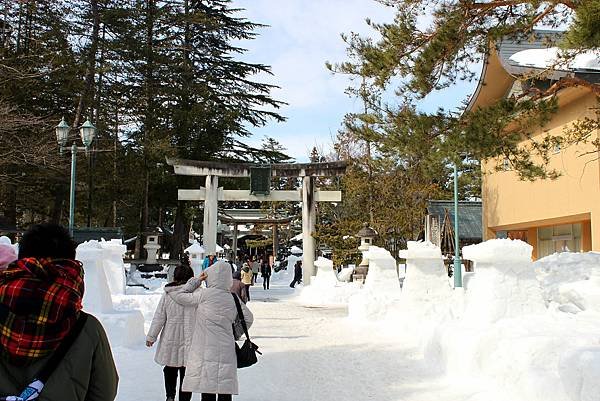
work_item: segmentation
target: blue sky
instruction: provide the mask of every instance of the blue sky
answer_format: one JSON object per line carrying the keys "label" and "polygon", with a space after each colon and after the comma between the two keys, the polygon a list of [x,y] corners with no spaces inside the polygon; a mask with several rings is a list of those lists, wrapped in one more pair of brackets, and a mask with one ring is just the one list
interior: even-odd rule
{"label": "blue sky", "polygon": [[[325,61],[340,62],[346,60],[346,47],[340,36],[341,33],[356,32],[365,35],[376,35],[365,23],[366,17],[378,23],[391,21],[394,15],[393,9],[382,5],[373,0],[233,0],[233,6],[245,9],[238,15],[254,22],[270,26],[258,30],[259,35],[255,40],[239,43],[249,51],[241,58],[248,61],[266,64],[272,67],[273,76],[256,76],[257,80],[274,84],[281,88],[272,92],[273,98],[289,103],[279,111],[288,119],[283,123],[271,123],[263,127],[250,129],[254,137],[243,140],[258,146],[265,136],[274,137],[287,148],[287,153],[300,162],[306,161],[313,145],[325,150],[329,149],[346,113],[360,110],[361,102],[344,94],[344,89],[351,83],[347,77],[331,74],[325,67]],[[459,85],[446,91],[428,96],[419,107],[424,111],[433,111],[440,107],[450,108],[458,104],[474,89],[474,83]]]}

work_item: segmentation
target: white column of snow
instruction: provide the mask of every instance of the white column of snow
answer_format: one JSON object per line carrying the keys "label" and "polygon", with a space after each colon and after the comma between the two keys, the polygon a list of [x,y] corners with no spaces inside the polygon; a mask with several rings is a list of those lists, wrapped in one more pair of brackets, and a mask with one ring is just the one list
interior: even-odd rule
{"label": "white column of snow", "polygon": [[108,280],[108,285],[111,293],[121,295],[125,294],[126,281],[125,268],[123,261],[123,256],[127,250],[126,247],[121,240],[112,240],[110,241],[101,241],[100,246],[107,251],[107,253],[103,262],[104,270]]}
{"label": "white column of snow", "polygon": [[379,320],[399,315],[401,291],[396,269],[396,261],[387,250],[374,246],[370,246],[368,251],[364,252],[364,257],[369,263],[369,268],[365,283],[361,291],[350,297],[348,305],[349,318],[360,320]]}
{"label": "white column of snow", "polygon": [[530,314],[543,313],[545,309],[539,285],[536,279],[531,257],[532,246],[520,240],[500,239],[493,239],[480,244],[463,247],[463,257],[475,263],[475,274],[470,281],[466,293],[466,302],[465,319],[471,319],[475,321],[492,323],[500,319],[520,316]]}
{"label": "white column of snow", "polygon": [[[126,311],[114,311],[108,276],[111,275],[112,267],[106,267],[106,261],[110,265],[111,253],[117,252],[106,249],[97,241],[89,241],[79,245],[77,249],[76,258],[83,263],[85,287],[83,301],[84,311],[91,313],[101,321],[109,337],[112,346],[135,346],[140,344],[140,338],[144,338],[144,318],[140,310]],[[116,274],[110,281],[115,281],[115,287],[118,287]]]}
{"label": "white column of snow", "polygon": [[417,315],[422,318],[448,315],[449,310],[448,305],[452,295],[452,290],[449,284],[447,273],[443,263],[440,248],[429,242],[419,242],[409,241],[407,245],[408,250],[404,252],[407,260],[407,268],[402,290],[402,300],[403,308],[409,313]]}
{"label": "white column of snow", "polygon": [[83,300],[83,306],[86,311],[93,313],[109,313],[113,311],[112,299],[107,277],[105,273],[103,262],[109,257],[110,252],[102,247],[98,241],[89,241],[81,244],[77,247],[76,258],[83,263],[85,290]]}

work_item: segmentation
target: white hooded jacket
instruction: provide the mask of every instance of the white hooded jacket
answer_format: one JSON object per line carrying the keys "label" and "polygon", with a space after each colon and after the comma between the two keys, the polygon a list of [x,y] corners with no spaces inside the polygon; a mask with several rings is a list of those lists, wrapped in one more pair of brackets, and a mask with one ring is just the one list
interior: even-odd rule
{"label": "white hooded jacket", "polygon": [[184,306],[175,302],[173,296],[181,292],[183,288],[183,284],[176,286],[167,286],[163,289],[165,291],[157,307],[149,330],[146,339],[147,341],[156,342],[160,332],[160,339],[157,346],[155,357],[155,361],[160,365],[175,367],[186,366],[185,356],[191,343],[191,336],[194,328],[195,310],[194,306]]}
{"label": "white hooded jacket", "polygon": [[[206,283],[208,288],[199,287],[200,283],[198,278],[191,278],[181,292],[175,295],[174,300],[183,305],[196,306],[196,317],[191,346],[187,358],[186,373],[182,387],[183,391],[216,394],[238,394],[237,363],[232,325],[237,315],[237,309],[232,295],[230,291],[232,280],[231,268],[229,264],[223,261],[219,261],[205,270],[207,277]],[[252,324],[253,316],[249,309],[241,302],[242,311],[249,328]]]}

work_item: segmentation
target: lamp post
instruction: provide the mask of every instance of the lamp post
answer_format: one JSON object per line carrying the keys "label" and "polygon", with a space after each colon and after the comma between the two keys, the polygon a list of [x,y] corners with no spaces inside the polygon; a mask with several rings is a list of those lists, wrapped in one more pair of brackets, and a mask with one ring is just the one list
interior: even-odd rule
{"label": "lamp post", "polygon": [[454,287],[458,288],[462,287],[462,274],[461,261],[459,251],[459,238],[458,223],[459,219],[458,204],[458,176],[457,167],[456,163],[453,163],[454,183],[454,219],[455,247],[454,270]]}
{"label": "lamp post", "polygon": [[[80,127],[80,137],[85,147],[78,147],[75,142],[75,138],[73,138],[73,142],[70,148],[71,156],[70,198],[69,225],[69,232],[71,236],[73,236],[75,201],[75,188],[76,166],[76,155],[78,151],[84,151],[88,154],[89,147],[94,139],[96,131],[96,127],[87,119],[84,124]],[[63,117],[60,123],[56,127],[56,131],[57,141],[59,145],[61,154],[66,148],[67,143],[71,139],[69,134],[71,129]]]}

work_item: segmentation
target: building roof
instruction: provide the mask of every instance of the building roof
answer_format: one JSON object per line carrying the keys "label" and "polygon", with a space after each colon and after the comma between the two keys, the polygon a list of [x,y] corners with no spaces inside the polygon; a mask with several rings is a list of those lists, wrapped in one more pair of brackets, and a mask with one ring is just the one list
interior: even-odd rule
{"label": "building roof", "polygon": [[[482,72],[476,89],[471,97],[467,110],[473,109],[477,103],[481,92],[484,86],[499,86],[500,93],[495,93],[494,98],[502,97],[517,78],[539,74],[543,78],[555,80],[569,76],[574,76],[592,83],[600,83],[600,70],[588,67],[599,64],[592,62],[581,63],[581,59],[595,54],[598,58],[597,52],[591,51],[579,56],[579,61],[553,66],[554,63],[541,63],[542,59],[550,60],[548,53],[558,54],[557,45],[565,32],[549,30],[535,30],[528,35],[514,36],[508,36],[494,44],[484,59]],[[494,71],[492,82],[487,81],[486,76],[489,70]],[[498,75],[497,63],[504,72],[505,78]]]}
{"label": "building roof", "polygon": [[[459,237],[462,239],[476,239],[480,240],[483,238],[482,231],[482,205],[481,201],[458,201],[459,225]],[[451,200],[427,200],[427,211],[428,215],[432,215],[439,216],[440,222],[443,223],[446,208],[448,210],[449,216],[454,227],[454,202]]]}

